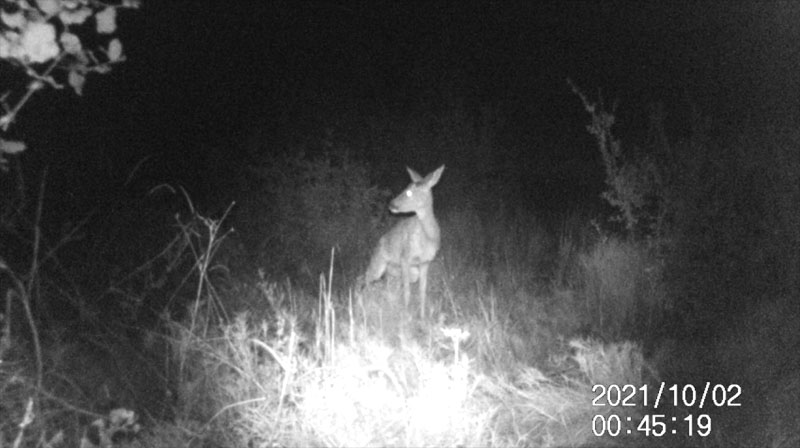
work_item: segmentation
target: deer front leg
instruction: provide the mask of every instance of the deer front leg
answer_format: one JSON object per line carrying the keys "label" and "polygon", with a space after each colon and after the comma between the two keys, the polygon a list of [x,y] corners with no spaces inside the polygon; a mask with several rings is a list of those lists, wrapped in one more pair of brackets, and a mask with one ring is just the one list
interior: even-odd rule
{"label": "deer front leg", "polygon": [[410,263],[405,261],[401,261],[401,275],[403,286],[403,291],[404,301],[406,309],[408,309],[410,302],[410,292],[411,268]]}
{"label": "deer front leg", "polygon": [[419,286],[420,308],[420,314],[422,318],[426,317],[426,299],[427,279],[428,273],[429,263],[424,263],[419,266]]}

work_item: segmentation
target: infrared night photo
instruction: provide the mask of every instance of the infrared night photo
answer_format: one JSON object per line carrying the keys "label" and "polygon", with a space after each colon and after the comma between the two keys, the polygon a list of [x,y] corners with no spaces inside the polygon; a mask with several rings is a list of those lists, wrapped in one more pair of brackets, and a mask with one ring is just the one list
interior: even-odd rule
{"label": "infrared night photo", "polygon": [[795,448],[800,446],[800,3],[795,1],[445,0],[0,0],[0,448],[261,448],[270,447]]}

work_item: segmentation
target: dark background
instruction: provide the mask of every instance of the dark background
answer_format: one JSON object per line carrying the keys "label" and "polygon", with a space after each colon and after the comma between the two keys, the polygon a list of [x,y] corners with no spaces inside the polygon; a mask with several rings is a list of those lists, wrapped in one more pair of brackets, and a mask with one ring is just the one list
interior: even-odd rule
{"label": "dark background", "polygon": [[88,216],[81,238],[60,253],[64,264],[101,263],[84,269],[87,283],[106,288],[94,280],[97,269],[131,269],[161,250],[173,236],[176,214],[188,211],[182,195],[168,195],[162,185],[184,188],[197,212],[218,219],[233,202],[238,203],[225,225],[236,227],[242,245],[262,255],[271,244],[253,220],[274,221],[274,215],[258,214],[272,206],[253,174],[270,156],[333,148],[370,167],[370,182],[396,194],[408,181],[405,165],[426,173],[445,163],[447,169],[436,191],[438,212],[453,208],[480,189],[491,191],[511,208],[562,215],[579,210],[587,216],[611,211],[601,198],[606,172],[595,140],[584,129],[591,119],[567,83],[568,77],[591,98],[617,104],[615,133],[629,149],[647,139],[648,113],[654,103],[664,104],[667,137],[676,141],[688,136],[696,113],[730,129],[770,126],[795,127],[799,116],[800,6],[795,2],[394,2],[271,2],[145,1],[141,9],[121,13],[118,30],[128,59],[107,76],[91,75],[81,98],[68,89],[36,93],[10,132],[30,145],[20,158],[31,220],[40,186],[45,185],[42,226],[49,247]]}
{"label": "dark background", "polygon": [[[502,119],[491,144],[496,158],[509,161],[531,184],[581,196],[602,188],[602,165],[595,146],[583,127],[590,119],[565,82],[569,77],[588,94],[602,93],[609,103],[619,99],[618,120],[623,138],[642,130],[648,103],[664,101],[675,136],[683,132],[691,105],[725,123],[796,123],[799,108],[800,8],[795,2],[312,2],[151,2],[120,17],[120,34],[128,59],[109,76],[91,76],[83,97],[77,98],[68,90],[38,94],[22,114],[15,130],[32,148],[21,159],[34,170],[48,164],[51,201],[77,211],[93,205],[129,175],[135,164],[147,157],[133,180],[144,190],[164,181],[184,186],[203,206],[217,207],[237,197],[229,182],[243,166],[253,162],[253,138],[261,151],[285,149],[304,136],[330,131],[351,136],[367,129],[373,121],[397,123],[451,110],[454,103],[470,114],[489,108]],[[405,183],[405,163],[427,172],[442,163],[467,167],[476,160],[459,160],[458,153],[432,150],[404,155],[382,153],[380,143],[361,155]]]}

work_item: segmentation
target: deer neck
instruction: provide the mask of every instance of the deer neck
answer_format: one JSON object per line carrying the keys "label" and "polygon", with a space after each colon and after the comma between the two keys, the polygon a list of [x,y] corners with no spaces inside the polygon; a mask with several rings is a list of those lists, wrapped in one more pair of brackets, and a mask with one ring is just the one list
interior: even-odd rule
{"label": "deer neck", "polygon": [[431,205],[422,209],[416,211],[416,218],[420,221],[422,229],[427,239],[437,241],[440,239],[440,228],[434,216],[432,204]]}

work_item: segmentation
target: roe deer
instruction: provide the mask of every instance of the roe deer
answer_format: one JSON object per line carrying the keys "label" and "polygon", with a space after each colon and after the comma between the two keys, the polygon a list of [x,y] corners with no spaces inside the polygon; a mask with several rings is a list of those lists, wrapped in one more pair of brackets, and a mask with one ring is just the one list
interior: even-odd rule
{"label": "roe deer", "polygon": [[433,213],[433,198],[431,190],[438,182],[444,169],[443,165],[424,178],[410,168],[406,168],[413,182],[406,189],[391,201],[389,208],[392,213],[403,213],[414,212],[416,215],[402,219],[381,237],[370,261],[365,277],[366,283],[369,284],[381,278],[388,269],[389,276],[401,276],[405,306],[409,307],[411,293],[410,283],[419,282],[420,315],[425,317],[425,309],[427,278],[430,263],[435,258],[440,246],[440,228]]}

